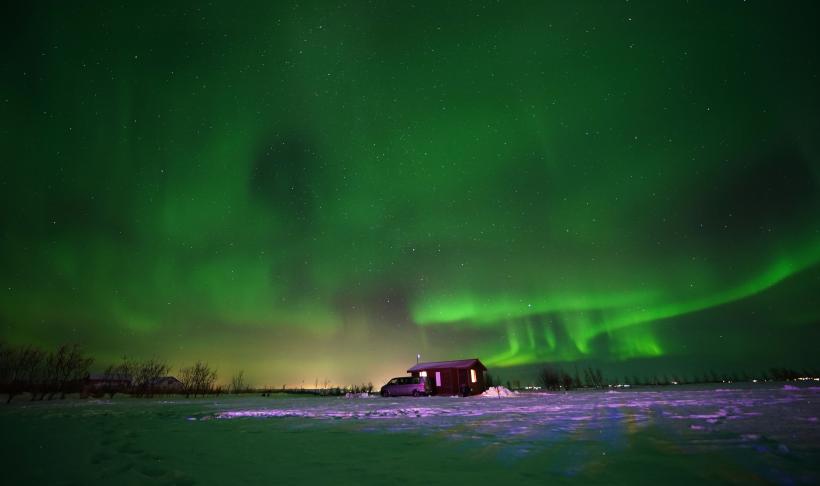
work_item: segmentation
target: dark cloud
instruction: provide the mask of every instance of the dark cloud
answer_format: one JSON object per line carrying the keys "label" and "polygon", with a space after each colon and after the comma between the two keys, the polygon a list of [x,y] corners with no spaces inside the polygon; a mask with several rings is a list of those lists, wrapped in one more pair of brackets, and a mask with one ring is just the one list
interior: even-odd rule
{"label": "dark cloud", "polygon": [[314,147],[305,135],[295,133],[285,137],[271,136],[262,143],[253,162],[250,177],[251,194],[258,200],[269,206],[275,213],[289,219],[296,230],[301,232],[307,230],[312,220],[317,195],[313,184],[318,157]]}
{"label": "dark cloud", "polygon": [[785,148],[763,154],[753,154],[730,162],[728,167],[723,166],[709,176],[702,178],[704,185],[687,194],[691,201],[688,226],[697,229],[693,233],[704,238],[711,244],[726,242],[744,244],[766,236],[769,232],[787,230],[811,220],[818,205],[818,187],[811,161],[794,148]]}

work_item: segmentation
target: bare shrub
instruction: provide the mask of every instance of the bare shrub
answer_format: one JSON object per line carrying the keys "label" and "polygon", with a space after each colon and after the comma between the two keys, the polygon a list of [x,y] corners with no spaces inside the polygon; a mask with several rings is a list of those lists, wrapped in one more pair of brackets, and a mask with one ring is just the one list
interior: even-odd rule
{"label": "bare shrub", "polygon": [[207,364],[197,361],[193,366],[180,369],[180,380],[183,385],[183,390],[187,398],[192,395],[195,397],[199,394],[213,393],[217,374],[216,370],[212,370]]}
{"label": "bare shrub", "polygon": [[248,386],[245,382],[244,377],[244,370],[241,370],[231,378],[231,392],[235,394],[241,393],[248,390]]}
{"label": "bare shrub", "polygon": [[166,363],[157,359],[153,358],[144,361],[132,363],[130,366],[133,393],[138,396],[153,397],[158,380],[166,375],[170,370],[170,366]]}

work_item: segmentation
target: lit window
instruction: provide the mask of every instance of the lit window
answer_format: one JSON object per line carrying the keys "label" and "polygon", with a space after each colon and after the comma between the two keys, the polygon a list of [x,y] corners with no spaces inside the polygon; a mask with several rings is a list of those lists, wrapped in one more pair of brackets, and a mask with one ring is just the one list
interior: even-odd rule
{"label": "lit window", "polygon": [[421,376],[419,377],[426,378],[427,376],[427,372],[425,371],[421,371],[419,375]]}
{"label": "lit window", "polygon": [[435,373],[436,385],[437,387],[441,387],[442,385],[441,373],[437,371]]}
{"label": "lit window", "polygon": [[476,370],[472,369],[470,371],[471,379],[472,384],[477,382],[477,377]]}

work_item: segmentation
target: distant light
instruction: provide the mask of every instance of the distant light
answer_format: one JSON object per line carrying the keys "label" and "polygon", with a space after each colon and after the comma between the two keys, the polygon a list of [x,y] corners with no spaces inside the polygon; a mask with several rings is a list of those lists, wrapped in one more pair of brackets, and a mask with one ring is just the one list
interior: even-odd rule
{"label": "distant light", "polygon": [[420,373],[420,377],[422,377],[426,378],[427,376],[427,372],[425,371],[421,371]]}

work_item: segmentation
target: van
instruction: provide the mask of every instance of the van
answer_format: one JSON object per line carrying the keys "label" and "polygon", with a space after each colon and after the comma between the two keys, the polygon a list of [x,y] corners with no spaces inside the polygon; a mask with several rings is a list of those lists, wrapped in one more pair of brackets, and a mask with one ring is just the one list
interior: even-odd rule
{"label": "van", "polygon": [[382,397],[397,396],[415,396],[428,395],[425,379],[418,377],[398,377],[390,380],[388,383],[381,387],[380,393]]}

